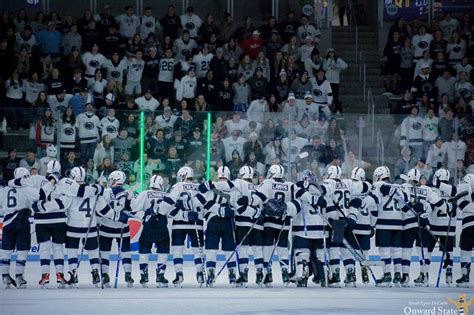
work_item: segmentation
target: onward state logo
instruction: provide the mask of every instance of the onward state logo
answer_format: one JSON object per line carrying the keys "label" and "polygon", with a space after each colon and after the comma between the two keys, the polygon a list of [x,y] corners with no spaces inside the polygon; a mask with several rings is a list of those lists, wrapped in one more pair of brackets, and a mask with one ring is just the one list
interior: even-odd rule
{"label": "onward state logo", "polygon": [[466,294],[462,294],[457,298],[447,298],[447,302],[445,301],[437,301],[433,300],[429,301],[410,301],[408,305],[403,309],[404,315],[469,315],[470,308],[474,303],[474,298],[469,300]]}

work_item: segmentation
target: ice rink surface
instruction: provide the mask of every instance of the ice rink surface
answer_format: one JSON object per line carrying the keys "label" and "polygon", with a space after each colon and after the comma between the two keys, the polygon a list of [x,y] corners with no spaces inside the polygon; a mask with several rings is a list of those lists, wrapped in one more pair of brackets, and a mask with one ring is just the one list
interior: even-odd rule
{"label": "ice rink surface", "polygon": [[[155,288],[154,264],[150,264],[150,280],[148,288],[142,288],[139,282],[138,262],[133,265],[135,284],[134,288],[126,288],[121,270],[118,289],[97,289],[92,286],[89,267],[87,263],[82,264],[79,273],[79,289],[57,289],[56,284],[50,284],[49,289],[44,290],[39,287],[40,270],[38,262],[28,262],[25,278],[28,282],[28,288],[24,290],[10,289],[0,289],[0,315],[15,314],[62,314],[67,315],[84,314],[260,314],[435,314],[460,314],[454,305],[448,302],[448,298],[456,300],[463,294],[467,294],[468,301],[474,297],[473,283],[471,279],[471,288],[464,289],[445,286],[443,273],[440,289],[434,287],[439,264],[435,262],[431,267],[429,288],[375,288],[372,282],[367,288],[362,283],[356,288],[320,288],[309,281],[308,288],[296,288],[293,284],[286,288],[282,285],[279,266],[274,266],[274,288],[258,288],[255,284],[255,273],[252,266],[249,273],[249,288],[231,288],[227,282],[227,271],[222,272],[214,288],[199,288],[195,281],[195,268],[187,261],[184,270],[185,281],[182,288],[174,288],[171,283],[170,288]],[[174,278],[174,270],[171,262],[165,275],[171,282]],[[416,262],[412,267],[411,280],[416,279],[418,270]],[[115,270],[115,262],[110,265],[110,276],[113,284]],[[381,267],[373,267],[376,277],[382,276]],[[454,281],[459,277],[458,263],[455,267]],[[421,313],[420,310],[433,311],[426,313]],[[55,276],[51,275],[51,280],[55,281]]]}

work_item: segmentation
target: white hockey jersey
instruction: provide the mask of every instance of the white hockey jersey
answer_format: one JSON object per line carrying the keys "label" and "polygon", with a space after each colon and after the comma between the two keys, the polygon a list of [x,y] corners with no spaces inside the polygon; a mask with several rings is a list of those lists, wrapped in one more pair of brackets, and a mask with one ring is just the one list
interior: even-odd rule
{"label": "white hockey jersey", "polygon": [[96,70],[102,68],[107,59],[105,56],[99,53],[95,54],[93,54],[90,52],[86,52],[81,56],[81,60],[85,67],[86,68],[85,73],[86,76],[90,77],[94,76]]}
{"label": "white hockey jersey", "polygon": [[158,24],[156,19],[152,16],[148,16],[144,15],[145,16],[140,17],[139,21],[140,25],[139,29],[140,31],[140,35],[142,39],[146,39],[150,33],[156,33],[157,25]]}
{"label": "white hockey jersey", "polygon": [[56,95],[48,95],[47,101],[52,111],[53,117],[57,120],[61,119],[61,117],[63,113],[69,104],[70,100],[74,96],[70,94],[66,94],[63,100],[59,100]]}
{"label": "white hockey jersey", "polygon": [[214,56],[211,52],[206,55],[202,54],[202,52],[201,52],[193,57],[193,61],[196,66],[196,77],[199,78],[205,77],[209,69],[210,62]]}
{"label": "white hockey jersey", "polygon": [[201,230],[203,226],[203,215],[201,210],[195,202],[194,204],[195,198],[199,191],[198,188],[198,184],[190,182],[179,182],[172,186],[170,191],[169,196],[173,204],[166,202],[163,203],[163,211],[169,212],[174,210],[176,210],[172,213],[174,217],[172,225],[172,229],[195,229],[195,223],[187,222],[183,217],[176,214],[176,216],[174,212],[178,213],[179,211],[175,209],[174,203],[175,203],[180,199],[189,199],[193,211],[199,211],[199,216],[196,224]]}
{"label": "white hockey jersey", "polygon": [[99,130],[101,123],[98,117],[93,113],[85,112],[78,115],[76,120],[78,125],[79,133],[79,138],[81,143],[94,143],[98,141],[99,135]]}
{"label": "white hockey jersey", "polygon": [[319,105],[320,106],[329,106],[332,104],[333,100],[333,94],[331,86],[328,80],[325,79],[323,82],[318,82],[314,77],[309,79],[312,85],[312,88],[313,102]]}
{"label": "white hockey jersey", "polygon": [[38,196],[38,189],[31,187],[14,187],[8,186],[0,189],[0,197],[2,197],[1,213],[0,213],[3,217],[3,228],[4,228],[14,221],[17,216],[19,215],[21,210],[26,209],[31,209],[33,202],[37,200]]}
{"label": "white hockey jersey", "polygon": [[100,124],[101,131],[102,131],[101,135],[102,139],[105,135],[109,135],[112,139],[117,138],[120,125],[120,123],[118,119],[114,117],[110,117],[108,116],[101,119]]}
{"label": "white hockey jersey", "polygon": [[72,124],[69,122],[62,122],[60,126],[60,130],[59,137],[60,147],[64,149],[74,149],[75,147],[76,138],[77,134],[77,130],[76,129],[77,123]]}
{"label": "white hockey jersey", "polygon": [[202,21],[200,17],[194,14],[193,13],[190,17],[188,14],[184,14],[180,16],[181,24],[183,28],[184,29],[189,31],[189,34],[191,38],[197,38],[198,36],[198,31],[202,24]]}
{"label": "white hockey jersey", "polygon": [[107,79],[108,81],[113,80],[117,81],[120,85],[123,82],[124,78],[124,72],[126,71],[127,67],[127,60],[128,59],[124,58],[120,60],[118,64],[114,64],[111,60],[107,59],[104,64],[103,66],[107,69]]}
{"label": "white hockey jersey", "polygon": [[[430,229],[434,235],[441,236],[446,236],[447,229],[450,219],[451,221],[449,232],[449,236],[455,236],[456,223],[456,217],[450,218],[449,214],[445,212],[440,209],[436,209],[434,212],[433,210],[429,219],[430,223]],[[456,192],[456,188],[449,184],[444,183],[440,183],[440,188],[431,187],[432,191],[438,195],[439,197],[447,202],[447,200],[455,196]]]}
{"label": "white hockey jersey", "polygon": [[116,187],[114,188],[106,188],[103,194],[103,197],[113,212],[113,216],[106,217],[99,219],[100,225],[101,223],[99,234],[106,237],[113,237],[113,238],[122,236],[125,237],[130,237],[129,229],[129,225],[121,222],[116,219],[120,217],[120,212],[130,210],[130,201],[131,197],[129,193],[121,187]]}
{"label": "white hockey jersey", "polygon": [[[405,197],[400,186],[395,184],[391,184],[381,181],[373,183],[371,196],[377,206],[376,214],[377,218],[376,225],[376,229],[389,230],[402,230],[402,213],[401,209],[403,206],[402,201]],[[384,196],[381,191],[383,185],[390,185],[390,191],[388,195]]]}
{"label": "white hockey jersey", "polygon": [[465,197],[461,198],[458,202],[459,209],[462,211],[462,228],[463,230],[469,227],[474,226],[474,190],[472,186],[466,183],[461,183],[457,187],[458,194],[464,192],[469,193]]}

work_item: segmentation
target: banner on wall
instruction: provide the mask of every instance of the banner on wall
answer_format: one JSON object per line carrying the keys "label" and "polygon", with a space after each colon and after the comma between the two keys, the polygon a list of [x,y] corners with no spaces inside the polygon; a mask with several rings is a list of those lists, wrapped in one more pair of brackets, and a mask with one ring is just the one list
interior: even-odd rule
{"label": "banner on wall", "polygon": [[422,17],[428,18],[428,13],[429,7],[431,0],[384,0],[384,20],[395,20],[400,17],[407,19],[410,19]]}
{"label": "banner on wall", "polygon": [[434,3],[435,13],[442,14],[442,13],[447,11],[455,13],[462,13],[473,12],[474,10],[474,1],[470,0],[435,0]]}

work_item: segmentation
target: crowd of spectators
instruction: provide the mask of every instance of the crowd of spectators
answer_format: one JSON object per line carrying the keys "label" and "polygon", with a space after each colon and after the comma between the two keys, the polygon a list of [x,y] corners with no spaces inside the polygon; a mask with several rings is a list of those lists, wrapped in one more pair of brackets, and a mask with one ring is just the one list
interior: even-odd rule
{"label": "crowd of spectators", "polygon": [[384,52],[385,94],[389,96],[402,95],[393,111],[396,115],[396,132],[400,137],[400,145],[401,155],[395,166],[396,179],[400,181],[399,175],[416,166],[429,178],[436,169],[444,166],[459,177],[469,171],[473,172],[471,165],[474,161],[474,127],[473,123],[474,95],[474,88],[471,83],[474,75],[472,68],[474,61],[474,22],[469,14],[460,15],[459,20],[449,12],[445,11],[441,20],[433,19],[430,25],[416,19],[407,23],[404,18],[398,18],[390,28]]}
{"label": "crowd of spectators", "polygon": [[[139,111],[145,111],[145,164],[146,179],[158,171],[172,182],[179,167],[187,163],[194,168],[198,178],[205,176],[207,112],[212,112],[212,134],[211,165],[227,164],[235,177],[242,164],[254,165],[257,176],[265,175],[267,167],[273,163],[284,163],[288,166],[294,165],[297,154],[303,150],[310,150],[315,158],[307,162],[320,171],[330,163],[342,164],[346,155],[343,133],[333,115],[339,114],[343,111],[339,99],[340,72],[348,67],[334,49],[319,51],[321,32],[311,17],[289,11],[284,21],[278,21],[272,15],[261,25],[255,25],[250,17],[246,17],[242,25],[236,25],[231,15],[225,12],[219,24],[212,15],[198,16],[190,6],[182,16],[176,13],[173,5],[169,5],[166,12],[154,12],[147,6],[139,17],[129,5],[119,16],[112,16],[110,6],[106,5],[96,17],[87,9],[81,17],[61,16],[56,12],[39,12],[34,16],[27,16],[25,11],[3,12],[0,21],[0,85],[1,105],[0,113],[1,131],[29,130],[29,149],[22,165],[39,172],[39,159],[45,156],[47,144],[59,144],[64,176],[74,165],[86,166],[90,182],[117,169],[124,170],[133,183],[139,169]],[[20,163],[13,148],[4,164],[4,169],[12,169]]]}

